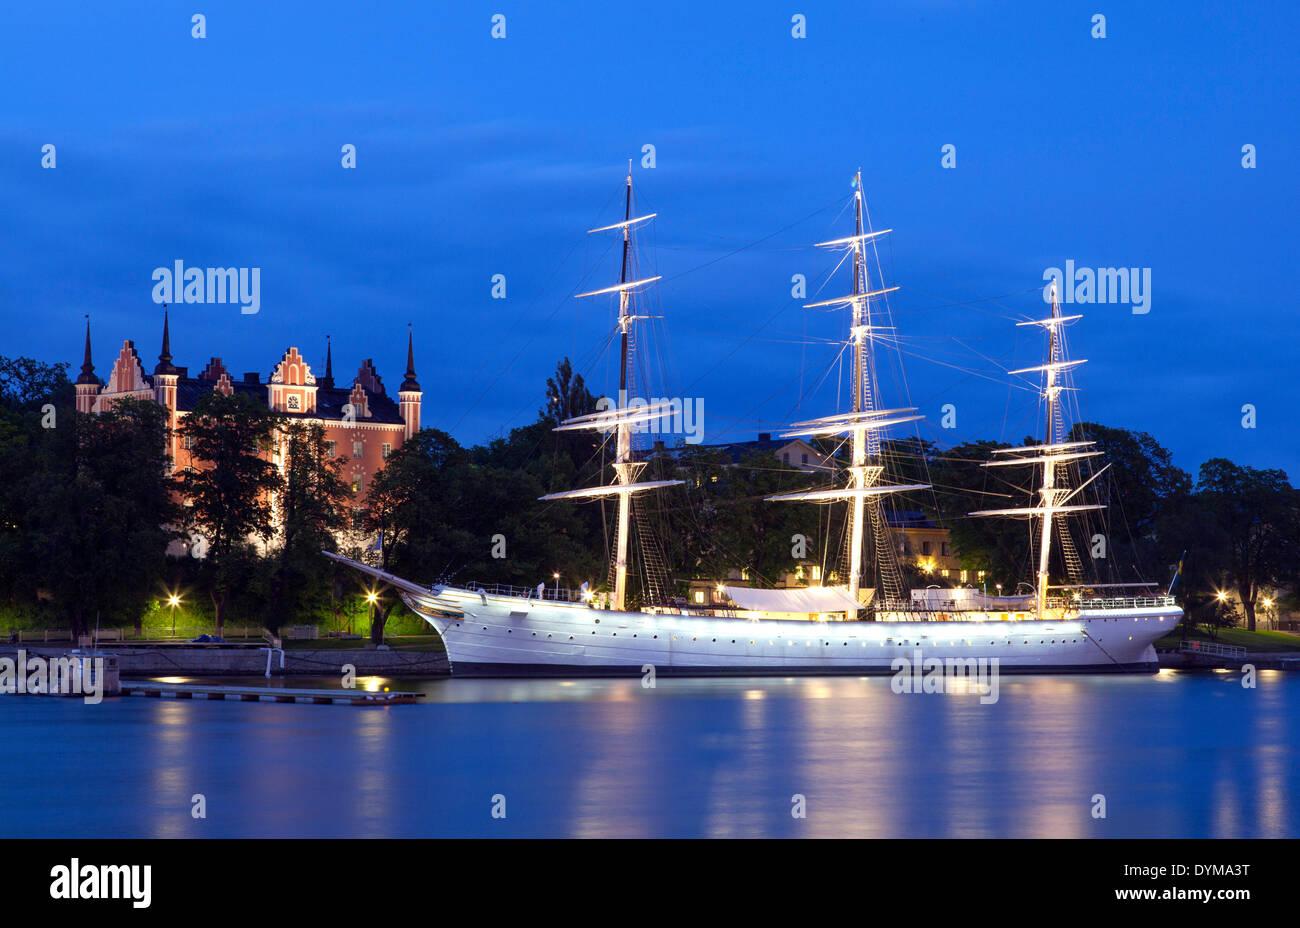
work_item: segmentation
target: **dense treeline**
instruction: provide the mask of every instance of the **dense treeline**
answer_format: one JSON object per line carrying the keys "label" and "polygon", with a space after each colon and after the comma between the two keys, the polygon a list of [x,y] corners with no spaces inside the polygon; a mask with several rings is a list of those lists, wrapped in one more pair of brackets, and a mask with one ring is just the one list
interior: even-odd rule
{"label": "dense treeline", "polygon": [[[540,495],[609,480],[609,448],[598,435],[552,431],[561,419],[594,411],[597,401],[565,360],[556,368],[535,422],[479,447],[464,448],[445,432],[428,427],[398,449],[369,484],[364,512],[340,474],[343,460],[329,458],[321,427],[284,419],[245,395],[206,394],[179,428],[202,467],[172,474],[166,456],[167,416],[152,402],[123,402],[101,416],[79,415],[63,367],[0,357],[0,598],[11,613],[82,633],[96,624],[136,626],[173,591],[184,590],[188,602],[206,601],[212,622],[278,627],[332,617],[335,628],[356,609],[364,586],[358,575],[320,556],[321,549],[338,550],[413,579],[601,587],[607,575],[613,505],[538,501]],[[1281,471],[1241,467],[1221,458],[1205,462],[1194,481],[1151,435],[1082,422],[1068,439],[1095,441],[1106,470],[1086,459],[1072,479],[1086,483],[1108,508],[1063,531],[1087,582],[1167,581],[1183,550],[1188,551],[1182,592],[1191,607],[1223,620],[1217,590],[1234,592],[1252,629],[1264,590],[1291,589],[1300,571],[1300,497]],[[657,448],[649,454],[647,479],[679,479],[683,484],[649,497],[636,529],[650,545],[633,543],[632,597],[680,593],[691,578],[720,579],[742,565],[755,585],[770,585],[801,563],[820,565],[827,578],[841,576],[845,507],[764,503],[764,497],[827,482],[758,452],[735,460],[721,447]],[[1033,542],[1025,521],[970,518],[973,509],[1029,504],[1032,474],[985,466],[997,444],[981,440],[942,450],[923,440],[886,442],[884,452],[893,480],[934,486],[897,502],[948,526],[961,566],[1010,591],[1032,574]],[[383,594],[374,605],[370,634],[379,639],[398,600]],[[917,586],[941,581],[906,563],[904,581]]]}

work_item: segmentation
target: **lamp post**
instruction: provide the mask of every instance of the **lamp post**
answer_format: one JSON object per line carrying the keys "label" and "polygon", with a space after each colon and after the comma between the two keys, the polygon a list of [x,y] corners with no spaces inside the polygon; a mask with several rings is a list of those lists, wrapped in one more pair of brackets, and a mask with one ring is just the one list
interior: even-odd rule
{"label": "lamp post", "polygon": [[169,605],[171,609],[171,623],[172,627],[171,634],[174,639],[175,635],[175,612],[176,608],[181,602],[180,597],[173,593],[169,595]]}
{"label": "lamp post", "polygon": [[373,589],[367,591],[366,599],[368,606],[368,626],[373,641],[373,622],[374,608],[378,600],[378,596]]}
{"label": "lamp post", "polygon": [[553,577],[555,581],[555,597],[556,601],[559,601],[559,588],[558,583],[560,576],[559,572],[553,573]]}

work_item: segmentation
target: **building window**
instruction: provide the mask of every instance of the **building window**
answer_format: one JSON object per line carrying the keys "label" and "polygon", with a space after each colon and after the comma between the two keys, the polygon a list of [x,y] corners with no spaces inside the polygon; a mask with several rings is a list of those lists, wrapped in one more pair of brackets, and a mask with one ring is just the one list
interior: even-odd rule
{"label": "building window", "polygon": [[330,440],[325,442],[325,448],[327,457],[331,459],[335,458],[337,454],[336,445],[335,441]]}
{"label": "building window", "polygon": [[183,438],[183,448],[188,451],[193,449],[194,445],[194,437],[190,434],[185,434]]}
{"label": "building window", "polygon": [[352,482],[352,491],[355,493],[360,493],[363,485],[363,479],[361,475],[355,475]]}
{"label": "building window", "polygon": [[694,593],[694,602],[697,604],[703,604],[705,600],[704,599],[704,591],[700,590],[696,590]]}
{"label": "building window", "polygon": [[789,453],[785,451],[782,455],[782,460],[785,465],[789,465]]}
{"label": "building window", "polygon": [[929,541],[923,541],[921,546],[922,548],[922,554],[925,556],[929,556],[932,551],[932,543]]}
{"label": "building window", "polygon": [[390,456],[392,452],[392,447],[391,443],[383,443],[381,447],[381,455],[384,460],[387,460]]}
{"label": "building window", "polygon": [[813,581],[821,581],[821,570],[820,566],[814,565],[811,569],[811,577]]}
{"label": "building window", "polygon": [[363,441],[354,441],[353,446],[352,455],[354,459],[360,460],[363,455]]}
{"label": "building window", "polygon": [[801,462],[804,466],[808,464],[808,453],[802,453],[801,458]]}
{"label": "building window", "polygon": [[948,542],[941,542],[941,548],[942,556],[946,557],[950,556],[950,546]]}

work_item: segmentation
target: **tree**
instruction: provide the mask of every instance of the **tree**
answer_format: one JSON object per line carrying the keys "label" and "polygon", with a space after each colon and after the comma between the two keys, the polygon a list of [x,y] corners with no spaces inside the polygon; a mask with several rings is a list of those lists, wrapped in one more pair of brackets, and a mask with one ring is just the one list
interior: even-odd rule
{"label": "tree", "polygon": [[1261,587],[1291,586],[1300,576],[1300,494],[1291,486],[1283,470],[1259,469],[1235,464],[1223,458],[1214,458],[1201,465],[1194,499],[1206,522],[1192,540],[1207,565],[1221,565],[1238,594],[1251,632],[1256,628],[1255,606]]}
{"label": "tree", "polygon": [[46,364],[27,357],[11,358],[0,356],[0,407],[12,411],[31,411],[48,403],[60,407],[72,406],[73,391],[66,375],[68,364]]}
{"label": "tree", "polygon": [[[437,429],[424,429],[402,444],[371,482],[364,519],[364,529],[378,540],[377,562],[381,570],[430,581],[445,572],[473,543],[464,518],[474,502],[469,492],[470,455],[448,434]],[[381,644],[387,618],[398,600],[391,596],[378,600],[371,622],[371,639]]]}
{"label": "tree", "polygon": [[1172,453],[1148,433],[1110,427],[1090,422],[1080,422],[1071,429],[1066,441],[1094,441],[1094,447],[1085,450],[1101,452],[1099,457],[1084,460],[1084,480],[1108,464],[1109,468],[1094,484],[1097,501],[1107,506],[1101,516],[1107,542],[1106,563],[1113,566],[1110,577],[1117,582],[1138,579],[1168,580],[1164,570],[1177,560],[1183,544],[1176,529],[1178,509],[1188,500],[1192,486],[1191,475],[1172,464]]}
{"label": "tree", "polygon": [[8,554],[23,563],[20,576],[27,578],[27,600],[36,607],[43,597],[68,620],[75,636],[87,633],[95,616],[111,621],[129,616],[139,631],[142,614],[161,577],[174,513],[169,491],[166,411],[151,401],[123,400],[99,415],[85,415],[67,407],[60,412],[55,427],[37,429],[27,436],[24,474],[19,482],[22,512],[16,512],[19,547]]}
{"label": "tree", "polygon": [[283,427],[277,439],[283,464],[283,489],[276,497],[280,531],[278,561],[272,581],[267,627],[274,631],[278,629],[285,615],[311,612],[313,606],[326,601],[329,567],[320,555],[320,550],[335,549],[335,533],[347,525],[349,489],[340,475],[344,459],[329,457],[324,429],[319,423],[290,422]]}
{"label": "tree", "polygon": [[[678,572],[697,577],[724,578],[731,567],[743,566],[750,568],[755,586],[768,587],[802,560],[816,557],[819,522],[818,507],[811,504],[766,502],[767,496],[809,488],[810,476],[781,462],[773,453],[751,452],[735,463],[723,450],[688,446],[678,453],[675,479],[684,481],[683,486],[669,491],[671,515],[667,532],[669,563]],[[796,557],[796,535],[805,538],[806,557]]]}
{"label": "tree", "polygon": [[988,468],[981,465],[994,459],[993,450],[1002,446],[996,442],[982,440],[962,444],[935,455],[930,466],[931,479],[943,522],[950,527],[952,547],[964,570],[984,571],[990,584],[1002,584],[1009,593],[1029,575],[1029,533],[1024,522],[1008,518],[968,516],[971,511],[1022,505],[1026,492],[1021,486],[1006,479],[1005,468]]}
{"label": "tree", "polygon": [[255,537],[267,542],[274,534],[271,496],[283,486],[279,473],[268,458],[273,434],[280,423],[280,417],[255,398],[243,393],[224,394],[214,391],[201,396],[179,429],[201,466],[188,469],[179,475],[178,486],[184,500],[185,527],[201,531],[206,548],[204,559],[208,572],[218,634],[223,630],[232,588],[241,577],[247,577],[247,559],[235,555]]}
{"label": "tree", "polygon": [[591,413],[596,409],[596,399],[586,387],[582,374],[574,374],[569,358],[565,357],[557,366],[555,375],[547,380],[546,389],[546,405],[539,410],[539,420],[553,427],[566,419]]}

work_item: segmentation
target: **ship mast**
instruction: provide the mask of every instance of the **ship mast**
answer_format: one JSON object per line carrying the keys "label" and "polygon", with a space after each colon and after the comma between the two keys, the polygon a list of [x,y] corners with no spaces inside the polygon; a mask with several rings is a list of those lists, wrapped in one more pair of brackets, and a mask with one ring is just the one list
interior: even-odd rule
{"label": "ship mast", "polygon": [[1060,405],[1060,394],[1068,388],[1058,381],[1058,375],[1082,364],[1087,360],[1065,360],[1061,327],[1081,318],[1081,314],[1069,316],[1061,315],[1056,283],[1054,279],[1051,285],[1052,314],[1049,318],[1016,324],[1043,326],[1048,336],[1047,364],[1008,372],[1014,374],[1042,372],[1044,376],[1041,393],[1046,409],[1046,427],[1044,444],[1032,447],[995,449],[994,454],[1005,454],[1037,452],[1037,455],[1003,458],[985,463],[986,467],[1042,464],[1042,479],[1038,489],[1039,505],[1032,507],[976,511],[971,516],[1009,515],[1042,519],[1039,535],[1039,554],[1036,578],[1035,605],[1036,618],[1043,619],[1046,612],[1050,554],[1054,521],[1057,514],[1102,509],[1103,505],[1065,505],[1087,485],[1087,482],[1074,490],[1057,486],[1057,467],[1066,462],[1099,455],[1100,452],[1079,450],[1095,444],[1091,441],[1063,442],[1062,425],[1064,420]]}
{"label": "ship mast", "polygon": [[638,483],[636,479],[646,466],[645,462],[634,461],[632,455],[632,432],[635,424],[673,415],[675,410],[669,402],[650,403],[629,401],[628,376],[632,327],[636,320],[648,318],[632,312],[632,295],[636,288],[658,281],[660,276],[628,281],[632,228],[655,217],[655,213],[633,218],[632,213],[633,191],[630,161],[626,180],[625,217],[622,222],[590,230],[588,234],[621,229],[623,240],[620,280],[617,285],[576,295],[580,298],[618,293],[618,328],[620,335],[620,374],[618,400],[613,407],[599,407],[596,413],[565,420],[554,431],[591,429],[615,434],[615,484],[557,493],[540,497],[547,500],[615,495],[619,498],[614,550],[615,560],[615,585],[612,608],[621,611],[627,608],[627,561],[630,529],[631,497],[633,493],[684,483],[677,480],[654,481]]}
{"label": "ship mast", "polygon": [[[880,458],[880,432],[891,425],[923,419],[914,408],[878,409],[871,350],[876,332],[884,327],[873,324],[869,307],[870,301],[900,289],[896,286],[871,291],[867,277],[865,248],[868,242],[893,230],[865,232],[861,171],[854,178],[855,233],[851,236],[817,244],[821,247],[851,249],[853,256],[853,282],[851,295],[805,305],[805,308],[850,307],[850,342],[852,357],[850,412],[794,424],[795,431],[783,433],[782,437],[826,436],[849,433],[851,440],[850,484],[847,488],[789,493],[767,498],[771,501],[821,501],[846,500],[850,502],[847,548],[849,567],[847,593],[861,602],[864,530],[870,506],[876,562],[882,577],[890,575],[887,566],[894,556],[879,507],[879,497],[888,493],[925,489],[930,485],[891,485],[880,482],[885,470]],[[887,595],[897,595],[902,591],[888,588]]]}

